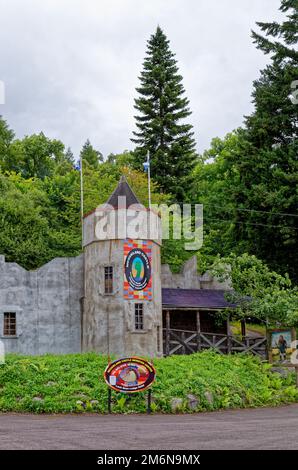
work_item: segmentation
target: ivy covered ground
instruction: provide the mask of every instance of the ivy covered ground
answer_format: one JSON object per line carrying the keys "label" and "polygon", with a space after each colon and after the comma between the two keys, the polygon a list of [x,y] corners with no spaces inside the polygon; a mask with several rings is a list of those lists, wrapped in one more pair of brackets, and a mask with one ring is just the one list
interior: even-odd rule
{"label": "ivy covered ground", "polygon": [[[291,374],[285,378],[270,372],[270,366],[251,356],[236,355],[232,356],[224,356],[211,351],[186,356],[174,356],[154,360],[157,373],[157,378],[152,388],[153,396],[152,410],[159,413],[190,412],[246,407],[271,406],[298,401],[298,390],[295,386],[295,376]],[[0,365],[0,411],[5,412],[63,413],[78,412],[90,412],[105,413],[107,409],[107,387],[103,379],[103,372],[107,363],[107,357],[91,353],[86,354],[30,356],[7,355],[5,364]],[[146,392],[128,396],[113,392],[113,411],[118,413],[127,412],[146,413]]]}

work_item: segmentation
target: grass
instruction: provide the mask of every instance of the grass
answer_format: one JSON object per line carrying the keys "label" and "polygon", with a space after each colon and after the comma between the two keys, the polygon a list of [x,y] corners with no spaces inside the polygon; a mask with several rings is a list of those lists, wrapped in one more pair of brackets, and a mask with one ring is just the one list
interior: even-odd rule
{"label": "grass", "polygon": [[[253,332],[258,334],[261,336],[266,336],[266,326],[263,324],[250,323],[246,323],[246,332]],[[238,321],[233,321],[229,324],[231,325],[233,334],[237,336],[241,336],[241,323]],[[298,337],[298,327],[296,330],[296,337]],[[274,329],[273,325],[271,329]]]}
{"label": "grass", "polygon": [[[285,378],[270,372],[270,366],[251,356],[234,355],[230,356],[222,356],[210,350],[188,356],[174,356],[154,360],[158,376],[152,388],[153,401],[152,406],[153,412],[172,413],[171,401],[174,397],[182,399],[176,411],[183,412],[201,411],[245,407],[271,406],[298,401],[298,390],[295,386],[294,373]],[[6,364],[0,365],[0,411],[5,412],[63,413],[76,412],[90,412],[105,413],[107,409],[107,387],[103,379],[103,372],[107,364],[107,357],[91,353],[86,354],[30,356],[7,355]],[[127,395],[113,392],[113,411],[120,413],[146,412],[146,393]],[[195,395],[198,401],[196,408],[191,410],[188,403],[188,394]]]}
{"label": "grass", "polygon": [[[252,331],[252,332],[260,334],[260,336],[265,336],[266,334],[266,326],[261,324],[258,324],[246,323],[246,331]],[[230,323],[234,334],[240,336],[241,334],[241,326],[240,322],[236,321],[234,321]]]}

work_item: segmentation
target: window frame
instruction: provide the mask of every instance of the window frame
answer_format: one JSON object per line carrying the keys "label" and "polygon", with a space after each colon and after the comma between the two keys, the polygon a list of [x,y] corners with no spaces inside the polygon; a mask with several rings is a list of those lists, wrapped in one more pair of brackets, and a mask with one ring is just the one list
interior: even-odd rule
{"label": "window frame", "polygon": [[134,303],[134,330],[137,332],[142,332],[145,330],[144,325],[144,303],[136,302],[138,303]]}
{"label": "window frame", "polygon": [[[17,313],[14,311],[4,311],[3,314],[2,335],[3,337],[7,338],[12,337],[16,337],[17,335]],[[8,323],[8,325],[6,325],[6,320]],[[13,315],[13,317],[12,318],[9,316]]]}
{"label": "window frame", "polygon": [[110,295],[114,294],[114,266],[112,265],[107,265],[105,266],[104,267],[104,295]]}

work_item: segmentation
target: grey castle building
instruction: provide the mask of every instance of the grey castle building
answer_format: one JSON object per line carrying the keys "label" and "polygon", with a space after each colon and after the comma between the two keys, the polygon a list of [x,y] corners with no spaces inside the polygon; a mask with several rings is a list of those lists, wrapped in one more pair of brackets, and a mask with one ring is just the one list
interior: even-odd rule
{"label": "grey castle building", "polygon": [[[4,256],[0,256],[0,338],[7,352],[15,352],[23,354],[74,353],[89,351],[119,355],[144,355],[157,356],[163,354],[163,327],[191,330],[197,328],[198,314],[200,318],[201,331],[213,331],[217,328],[214,320],[216,311],[228,307],[224,294],[225,287],[207,274],[199,276],[197,272],[196,257],[190,259],[179,274],[173,274],[168,265],[160,265],[160,244],[159,238],[134,240],[128,237],[109,234],[102,240],[96,236],[97,211],[93,211],[84,217],[84,242],[83,253],[78,257],[54,259],[35,271],[27,271],[15,263],[6,262]],[[126,181],[122,178],[103,210],[113,209],[115,213],[128,208],[132,204],[139,206],[146,218],[152,215],[139,202]],[[125,195],[126,207],[119,207],[119,201]]]}

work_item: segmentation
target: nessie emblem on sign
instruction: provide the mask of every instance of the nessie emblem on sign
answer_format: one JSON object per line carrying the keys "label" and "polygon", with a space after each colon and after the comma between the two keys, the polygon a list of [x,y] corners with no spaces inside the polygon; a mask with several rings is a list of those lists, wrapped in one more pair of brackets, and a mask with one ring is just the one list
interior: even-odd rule
{"label": "nessie emblem on sign", "polygon": [[156,372],[152,364],[142,358],[136,357],[129,358],[124,358],[111,362],[107,367],[104,373],[104,378],[108,386],[119,392],[133,393],[145,390],[151,386],[155,379]]}
{"label": "nessie emblem on sign", "polygon": [[125,273],[127,280],[129,284],[132,289],[137,291],[144,290],[148,284],[150,280],[151,276],[151,268],[149,259],[147,255],[143,250],[138,248],[133,248],[129,253],[126,258],[125,263]]}
{"label": "nessie emblem on sign", "polygon": [[152,254],[153,242],[149,240],[139,240],[125,239],[123,247],[124,262],[123,291],[124,300],[137,300],[152,301],[152,265],[151,267],[152,259]]}

